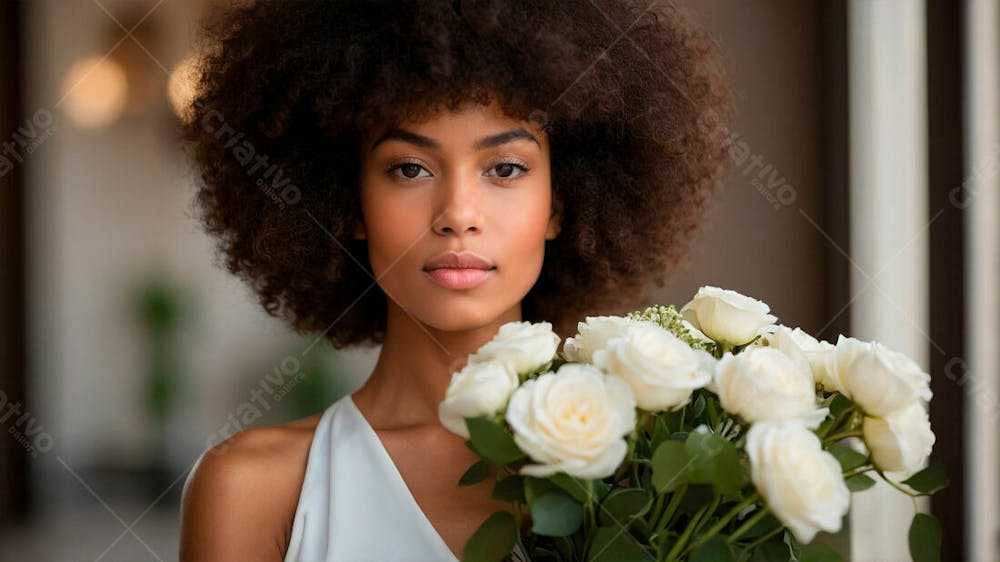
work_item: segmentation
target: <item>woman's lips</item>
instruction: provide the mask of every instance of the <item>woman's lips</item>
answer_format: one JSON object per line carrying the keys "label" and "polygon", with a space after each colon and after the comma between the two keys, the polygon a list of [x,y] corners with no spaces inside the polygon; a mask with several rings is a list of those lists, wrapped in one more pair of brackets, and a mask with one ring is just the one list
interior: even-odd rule
{"label": "woman's lips", "polygon": [[466,289],[474,287],[483,282],[491,273],[495,268],[487,270],[472,268],[457,269],[447,268],[441,268],[424,271],[428,276],[436,282],[447,288],[454,289]]}

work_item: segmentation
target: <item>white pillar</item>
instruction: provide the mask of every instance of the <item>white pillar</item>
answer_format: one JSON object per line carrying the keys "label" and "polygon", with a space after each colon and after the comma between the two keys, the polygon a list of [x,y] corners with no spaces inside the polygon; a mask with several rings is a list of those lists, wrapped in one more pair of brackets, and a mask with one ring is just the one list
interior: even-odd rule
{"label": "white pillar", "polygon": [[1000,560],[1000,489],[997,482],[1000,466],[1000,349],[995,341],[1000,334],[1000,301],[996,289],[1000,282],[1000,141],[1000,3],[995,0],[967,0],[965,4],[966,34],[966,96],[967,154],[963,185],[954,191],[953,203],[966,210],[968,324],[967,363],[956,363],[958,380],[965,387],[966,471],[963,491],[967,499],[966,521],[969,557],[975,561]]}
{"label": "white pillar", "polygon": [[[848,8],[850,177],[851,294],[856,296],[851,309],[851,336],[879,341],[910,356],[928,369],[928,249],[926,82],[925,4],[923,0],[851,0]],[[914,509],[912,500],[882,482],[867,491],[854,495],[851,517],[851,560],[858,562],[883,562],[910,561],[907,536]]]}

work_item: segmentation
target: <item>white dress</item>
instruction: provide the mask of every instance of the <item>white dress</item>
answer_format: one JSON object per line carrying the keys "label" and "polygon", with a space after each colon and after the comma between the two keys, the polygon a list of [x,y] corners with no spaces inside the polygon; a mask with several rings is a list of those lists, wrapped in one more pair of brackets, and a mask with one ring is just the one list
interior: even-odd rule
{"label": "white dress", "polygon": [[380,439],[357,407],[351,395],[347,394],[330,405],[321,416],[311,443],[303,482],[284,562],[459,562],[417,503]]}

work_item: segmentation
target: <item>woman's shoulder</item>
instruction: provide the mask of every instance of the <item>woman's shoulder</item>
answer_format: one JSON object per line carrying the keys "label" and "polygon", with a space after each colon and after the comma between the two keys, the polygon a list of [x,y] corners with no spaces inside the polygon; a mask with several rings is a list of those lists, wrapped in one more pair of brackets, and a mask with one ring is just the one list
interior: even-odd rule
{"label": "woman's shoulder", "polygon": [[305,472],[313,436],[322,413],[279,425],[245,429],[203,452],[195,464],[185,483],[182,498],[181,561],[207,560],[227,561],[281,560],[287,546]]}

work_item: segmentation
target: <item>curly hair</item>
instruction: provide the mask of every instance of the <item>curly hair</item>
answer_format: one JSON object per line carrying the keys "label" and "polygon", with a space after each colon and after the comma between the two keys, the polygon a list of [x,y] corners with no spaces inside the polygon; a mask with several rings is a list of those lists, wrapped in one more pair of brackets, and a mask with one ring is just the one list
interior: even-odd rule
{"label": "curly hair", "polygon": [[546,243],[544,265],[536,283],[522,301],[522,319],[550,322],[561,337],[572,335],[585,315],[618,314],[643,306],[652,284],[663,287],[667,275],[682,263],[711,200],[726,151],[726,138],[714,133],[731,115],[731,95],[714,42],[672,3],[538,1],[534,0],[314,0],[242,3],[209,16],[204,24],[196,94],[179,132],[201,181],[194,203],[208,233],[216,237],[226,269],[250,284],[268,314],[285,319],[298,334],[323,333],[335,347],[384,341],[387,295],[374,287],[365,241],[351,239],[351,228],[362,220],[358,182],[361,138],[375,128],[427,117],[467,104],[496,102],[508,117],[538,123],[550,137],[553,202],[562,210],[560,236]]}

